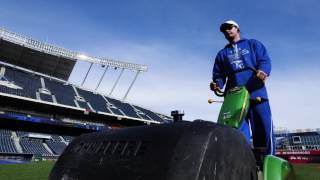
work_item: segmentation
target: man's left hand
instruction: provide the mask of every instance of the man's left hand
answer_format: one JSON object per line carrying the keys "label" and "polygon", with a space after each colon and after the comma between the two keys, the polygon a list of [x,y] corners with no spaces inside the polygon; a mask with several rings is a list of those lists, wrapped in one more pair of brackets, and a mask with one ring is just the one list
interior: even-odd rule
{"label": "man's left hand", "polygon": [[265,82],[267,78],[267,74],[264,72],[260,70],[258,70],[256,76],[261,80]]}

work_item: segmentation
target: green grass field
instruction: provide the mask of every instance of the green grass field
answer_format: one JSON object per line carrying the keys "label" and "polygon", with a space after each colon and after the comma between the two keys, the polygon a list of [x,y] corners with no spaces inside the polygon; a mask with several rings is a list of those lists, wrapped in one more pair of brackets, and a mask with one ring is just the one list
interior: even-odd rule
{"label": "green grass field", "polygon": [[293,165],[296,177],[296,180],[320,180],[320,164],[295,164]]}
{"label": "green grass field", "polygon": [[[44,180],[48,179],[48,176],[54,164],[54,162],[50,161],[42,161],[38,162],[34,162],[29,164],[18,164],[0,165],[0,180]],[[320,164],[296,164],[292,167],[294,167],[295,174],[296,176],[296,180],[320,180]]]}
{"label": "green grass field", "polygon": [[35,162],[27,164],[16,164],[0,165],[0,180],[44,180],[48,179],[48,176],[55,162],[51,161],[38,161],[40,162]]}

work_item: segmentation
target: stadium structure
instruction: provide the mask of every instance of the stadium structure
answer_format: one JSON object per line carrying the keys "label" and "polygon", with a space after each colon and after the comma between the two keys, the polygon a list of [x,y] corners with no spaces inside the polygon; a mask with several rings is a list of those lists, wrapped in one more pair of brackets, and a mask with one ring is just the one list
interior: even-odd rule
{"label": "stadium structure", "polygon": [[[125,101],[139,74],[147,71],[148,66],[103,58],[99,58],[86,55],[32,39],[4,29],[0,29],[0,162],[21,162],[39,158],[44,159],[57,159],[67,145],[76,137],[84,133],[99,131],[111,131],[118,128],[133,126],[170,123],[174,120],[168,116]],[[294,163],[302,163],[309,162],[320,163],[320,129],[316,130],[298,131],[277,130],[276,134],[277,140],[276,145],[277,155]],[[114,98],[112,95],[122,75],[125,70],[132,70],[136,72],[123,98]],[[68,80],[77,61],[87,61],[90,65],[81,84],[72,84]],[[100,93],[96,91],[101,84],[105,75],[111,67],[120,70],[119,74],[108,93]],[[103,73],[97,85],[93,89],[84,88],[83,85],[92,69],[94,64],[98,64],[105,68]]]}
{"label": "stadium structure", "polygon": [[[147,71],[147,66],[102,58],[93,57],[72,51],[42,42],[33,39],[4,29],[0,29],[0,140],[0,160],[11,161],[29,161],[36,158],[56,159],[73,138],[81,134],[96,131],[107,131],[122,127],[168,123],[172,121],[171,117],[158,113],[143,107],[126,102],[125,100],[139,74]],[[112,94],[122,75],[125,70],[132,70],[136,72],[133,79],[123,98],[113,98]],[[100,85],[109,67],[121,70],[109,93],[98,93],[96,90]],[[80,85],[72,84],[68,80],[73,69],[77,61],[85,61],[90,63],[88,70]],[[82,87],[94,64],[98,64],[105,68],[97,86],[92,90]]]}
{"label": "stadium structure", "polygon": [[296,131],[280,130],[276,131],[276,140],[277,138],[276,147],[276,155],[283,158],[288,160],[289,162],[296,163],[320,163],[320,129],[306,129],[304,130],[294,130]]}

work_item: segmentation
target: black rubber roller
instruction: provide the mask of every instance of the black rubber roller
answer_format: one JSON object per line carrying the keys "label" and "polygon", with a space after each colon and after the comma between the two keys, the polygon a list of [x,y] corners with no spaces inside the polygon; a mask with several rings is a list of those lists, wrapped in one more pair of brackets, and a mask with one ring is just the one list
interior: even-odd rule
{"label": "black rubber roller", "polygon": [[65,150],[56,163],[50,175],[50,180],[87,180],[91,179],[120,180],[253,180],[257,179],[255,159],[250,147],[240,132],[234,129],[218,125],[214,123],[202,121],[188,122],[182,122],[167,124],[135,127],[105,132],[94,133],[83,135],[75,139]]}

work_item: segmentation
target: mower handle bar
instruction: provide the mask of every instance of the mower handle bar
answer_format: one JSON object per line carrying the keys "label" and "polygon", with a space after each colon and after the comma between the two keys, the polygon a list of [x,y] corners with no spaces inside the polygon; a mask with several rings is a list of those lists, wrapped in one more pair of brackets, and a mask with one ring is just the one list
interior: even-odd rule
{"label": "mower handle bar", "polygon": [[[226,75],[227,76],[232,75],[230,74],[234,74],[245,71],[246,70],[251,70],[256,73],[257,73],[257,70],[256,69],[251,67],[249,67],[239,70],[233,72]],[[215,91],[214,89],[214,94],[219,97],[224,97],[226,92],[221,90],[222,89],[216,89]]]}

